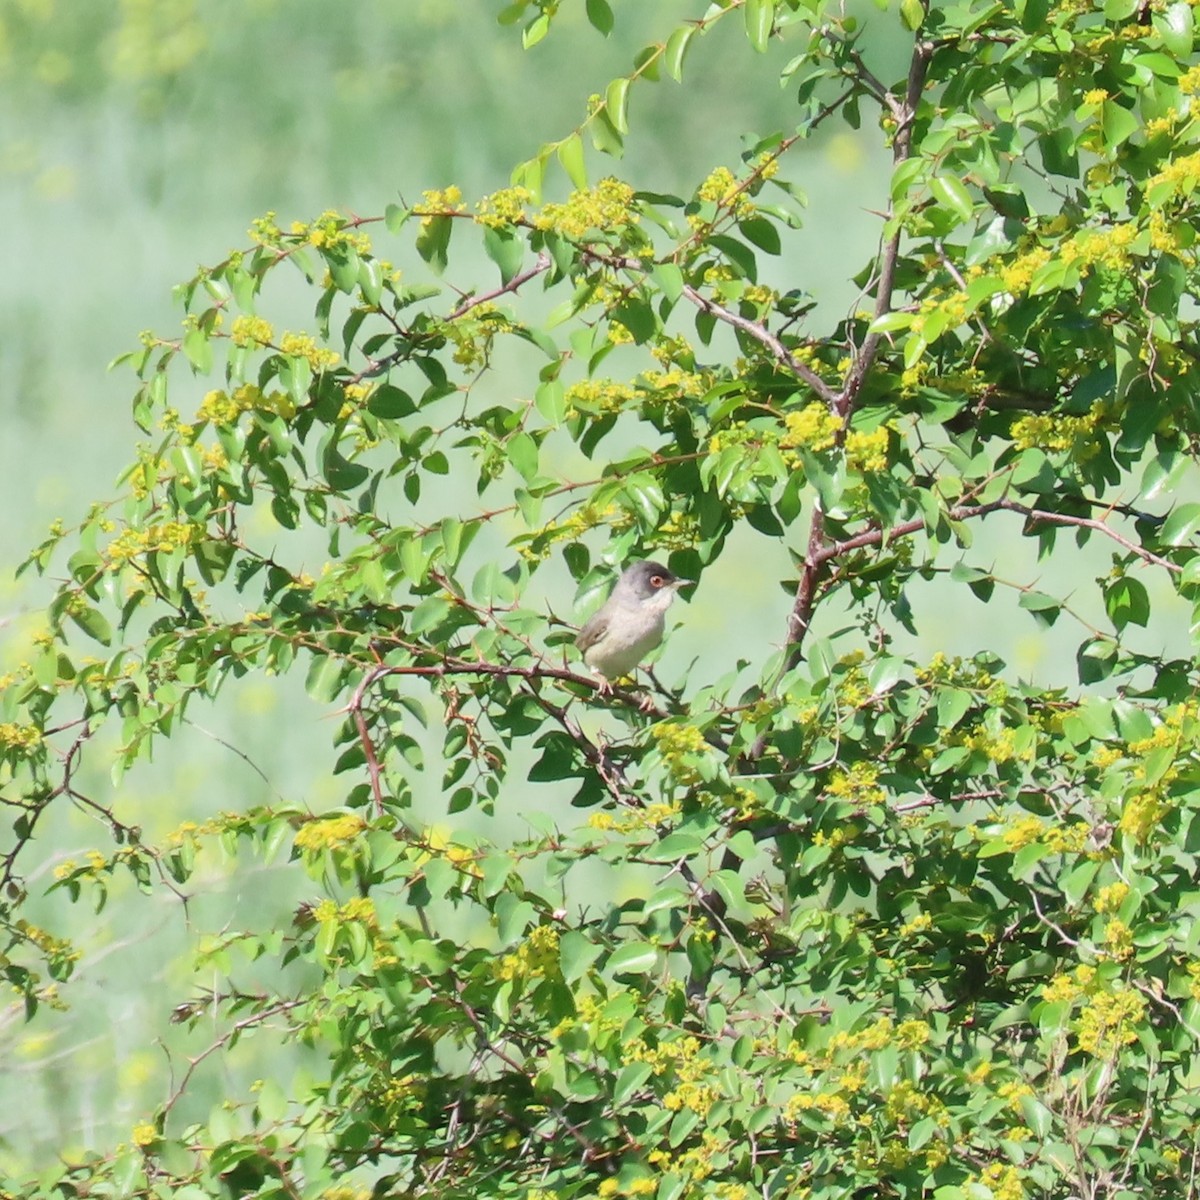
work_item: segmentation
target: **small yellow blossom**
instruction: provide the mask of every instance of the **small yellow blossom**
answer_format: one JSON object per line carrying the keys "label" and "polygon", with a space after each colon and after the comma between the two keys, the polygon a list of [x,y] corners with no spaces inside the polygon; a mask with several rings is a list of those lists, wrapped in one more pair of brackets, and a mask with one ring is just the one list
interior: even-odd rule
{"label": "small yellow blossom", "polygon": [[154,1125],[147,1123],[141,1123],[134,1127],[131,1134],[131,1142],[140,1147],[146,1147],[154,1143],[158,1138],[158,1131]]}
{"label": "small yellow blossom", "polygon": [[787,431],[779,440],[780,448],[794,448],[803,447],[816,453],[832,447],[842,426],[841,420],[824,404],[818,401],[812,401],[800,410],[787,413],[784,420]]}
{"label": "small yellow blossom", "polygon": [[271,324],[262,317],[247,315],[239,315],[234,319],[229,338],[238,346],[249,348],[259,348],[272,342],[274,334]]}
{"label": "small yellow blossom", "polygon": [[320,851],[338,848],[354,841],[367,828],[366,823],[359,815],[347,813],[323,818],[305,823],[296,834],[294,843],[299,850]]}

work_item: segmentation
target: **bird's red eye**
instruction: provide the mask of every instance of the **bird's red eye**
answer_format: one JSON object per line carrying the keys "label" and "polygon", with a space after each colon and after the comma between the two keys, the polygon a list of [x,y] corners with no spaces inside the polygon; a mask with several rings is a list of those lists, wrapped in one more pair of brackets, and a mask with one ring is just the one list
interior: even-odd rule
{"label": "bird's red eye", "polygon": [[651,586],[657,589],[662,587],[665,585],[666,581],[664,577],[660,575],[655,575],[650,578]]}

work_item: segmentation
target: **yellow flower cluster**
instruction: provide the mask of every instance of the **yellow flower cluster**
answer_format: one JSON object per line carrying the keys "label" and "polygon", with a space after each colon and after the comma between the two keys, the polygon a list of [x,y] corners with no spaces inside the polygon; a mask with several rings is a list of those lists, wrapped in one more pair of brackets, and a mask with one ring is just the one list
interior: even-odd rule
{"label": "yellow flower cluster", "polygon": [[618,413],[627,408],[636,407],[642,398],[638,390],[633,386],[608,379],[586,380],[572,384],[566,389],[565,396],[568,417],[580,412],[595,413]]}
{"label": "yellow flower cluster", "polygon": [[851,765],[848,770],[843,769],[835,772],[827,783],[825,791],[828,796],[859,806],[883,803],[886,796],[884,789],[877,783],[879,769],[877,763],[859,762]]}
{"label": "yellow flower cluster", "polygon": [[1049,451],[1077,453],[1084,456],[1095,453],[1097,433],[1105,426],[1107,413],[1106,406],[1099,400],[1084,414],[1077,416],[1062,414],[1026,414],[1014,421],[1010,428],[1010,435],[1017,449],[1038,448]]}
{"label": "yellow flower cluster", "polygon": [[1127,798],[1123,806],[1119,824],[1120,832],[1135,842],[1144,843],[1157,828],[1170,807],[1153,791],[1138,792]]}
{"label": "yellow flower cluster", "polygon": [[23,725],[11,722],[0,723],[0,749],[7,750],[16,750],[23,754],[28,754],[39,746],[42,741],[41,731],[33,725]]}
{"label": "yellow flower cluster", "polygon": [[500,190],[481,198],[476,205],[477,213],[475,220],[480,224],[492,227],[504,227],[526,221],[525,205],[531,200],[531,192],[521,185]]}
{"label": "yellow flower cluster", "polygon": [[1129,895],[1130,890],[1129,885],[1123,882],[1116,882],[1099,888],[1094,901],[1095,912],[1102,913],[1114,912],[1119,909]]}
{"label": "yellow flower cluster", "polygon": [[690,1110],[704,1119],[714,1105],[722,1096],[717,1087],[711,1084],[688,1081],[684,1081],[663,1096],[664,1107],[671,1111]]}
{"label": "yellow flower cluster", "polygon": [[[1122,833],[1136,842],[1145,842],[1170,810],[1169,788],[1178,779],[1182,766],[1180,759],[1185,756],[1194,757],[1200,737],[1200,702],[1188,701],[1166,710],[1162,720],[1148,737],[1130,742],[1127,753],[1136,760],[1170,751],[1171,763],[1157,771],[1152,784],[1144,790],[1135,792],[1125,800],[1119,824]],[[1135,762],[1129,774],[1136,783],[1147,780],[1146,762]]]}
{"label": "yellow flower cluster", "polygon": [[441,326],[442,330],[454,345],[453,361],[468,370],[487,365],[498,326],[494,319],[488,320],[488,315],[495,312],[494,305],[482,304],[472,309],[469,315]]}
{"label": "yellow flower cluster", "polygon": [[1149,224],[1150,241],[1152,249],[1173,254],[1190,263],[1194,262],[1195,256],[1181,246],[1175,223],[1171,221],[1163,210],[1156,209],[1150,213]]}
{"label": "yellow flower cluster", "polygon": [[672,721],[667,721],[656,725],[649,731],[672,777],[682,786],[693,786],[701,781],[702,776],[695,764],[687,761],[689,756],[706,754],[708,746],[700,730],[694,726]]}
{"label": "yellow flower cluster", "polygon": [[1179,117],[1178,110],[1169,107],[1162,116],[1149,120],[1145,126],[1145,137],[1149,140],[1161,134],[1170,133]]}
{"label": "yellow flower cluster", "polygon": [[269,344],[273,340],[274,333],[272,325],[264,317],[242,314],[235,317],[230,333],[230,337],[234,344],[241,347],[256,348]]}
{"label": "yellow flower cluster", "polygon": [[294,222],[291,228],[292,235],[319,249],[335,249],[346,246],[362,256],[371,251],[371,243],[368,235],[360,230],[347,227],[350,222],[347,218],[333,210],[327,210],[309,224]]}
{"label": "yellow flower cluster", "polygon": [[20,918],[11,926],[19,936],[38,948],[47,958],[62,963],[75,963],[81,958],[80,952],[68,940],[57,938],[46,930],[31,923],[26,918]]}
{"label": "yellow flower cluster", "polygon": [[296,406],[290,396],[280,390],[264,393],[255,384],[243,384],[230,394],[220,390],[209,391],[204,397],[195,417],[196,422],[210,422],[215,425],[229,426],[235,424],[242,413],[255,410],[275,414],[289,421],[295,414]]}
{"label": "yellow flower cluster", "polygon": [[1133,939],[1132,930],[1122,921],[1118,918],[1113,918],[1106,923],[1103,938],[1107,955],[1114,960],[1123,961],[1129,958],[1133,952]]}
{"label": "yellow flower cluster", "polygon": [[987,1189],[994,1200],[1023,1200],[1026,1194],[1019,1169],[1013,1165],[1002,1163],[992,1163],[983,1168],[977,1176],[969,1176],[963,1192],[970,1193],[973,1189],[969,1186],[976,1183]]}
{"label": "yellow flower cluster", "polygon": [[839,1091],[825,1090],[813,1093],[796,1093],[785,1103],[783,1111],[784,1122],[795,1123],[803,1112],[814,1110],[836,1121],[843,1121],[850,1115],[850,1103]]}
{"label": "yellow flower cluster", "polygon": [[1052,256],[1050,250],[1041,246],[1037,246],[1020,255],[1015,259],[1001,268],[1000,277],[1006,291],[1014,295],[1019,295],[1027,291],[1038,271],[1050,261]]}
{"label": "yellow flower cluster", "polygon": [[1160,171],[1147,180],[1146,189],[1148,193],[1164,186],[1169,193],[1180,193],[1187,194],[1193,191],[1200,181],[1200,150],[1175,159]]}
{"label": "yellow flower cluster", "polygon": [[654,533],[655,546],[669,550],[679,550],[688,549],[695,545],[698,535],[698,518],[679,512],[671,512]]}
{"label": "yellow flower cluster", "polygon": [[902,924],[897,932],[897,936],[902,939],[907,938],[926,931],[932,927],[932,917],[927,913],[919,913],[912,920]]}
{"label": "yellow flower cluster", "polygon": [[321,923],[343,923],[349,921],[360,921],[369,925],[375,925],[377,918],[373,902],[367,897],[358,897],[342,905],[329,898],[322,899],[312,910],[313,919]]}
{"label": "yellow flower cluster", "polygon": [[1083,93],[1082,102],[1086,105],[1102,105],[1108,98],[1108,92],[1104,89],[1093,89]]}
{"label": "yellow flower cluster", "polygon": [[753,214],[754,206],[745,189],[729,168],[721,166],[714,169],[698,188],[697,197],[700,201],[714,204],[719,208],[728,208],[735,217],[742,218]]}
{"label": "yellow flower cluster", "polygon": [[1003,832],[1001,836],[1007,848],[1013,852],[1036,842],[1042,842],[1051,852],[1061,854],[1079,852],[1086,847],[1090,829],[1085,822],[1075,822],[1064,825],[1048,825],[1040,818],[1032,815],[1013,822]]}
{"label": "yellow flower cluster", "polygon": [[1137,1037],[1136,1026],[1145,1018],[1146,1002],[1141,994],[1130,988],[1121,988],[1111,991],[1100,992],[1093,996],[1081,1012],[1077,1029],[1078,1048],[1096,1057],[1108,1058],[1117,1054],[1122,1046],[1134,1042]]}
{"label": "yellow flower cluster", "polygon": [[1186,970],[1189,977],[1188,985],[1190,994],[1194,1000],[1200,1001],[1200,960],[1193,960],[1187,964]]}
{"label": "yellow flower cluster", "polygon": [[777,294],[774,290],[764,285],[749,285],[743,290],[741,299],[747,303],[751,304],[761,312],[769,308],[776,300]]}
{"label": "yellow flower cluster", "polygon": [[435,217],[465,211],[461,189],[454,184],[444,189],[425,190],[422,194],[423,204],[412,211],[422,216],[421,227],[427,229]]}
{"label": "yellow flower cluster", "polygon": [[564,540],[577,540],[592,529],[605,525],[615,532],[629,527],[633,520],[630,514],[613,503],[600,508],[590,503],[584,505],[561,521],[551,521],[531,535],[543,543],[540,549],[534,550],[527,543],[518,547],[518,552],[529,561],[536,561],[548,557],[550,544]]}
{"label": "yellow flower cluster", "polygon": [[135,1146],[144,1147],[152,1145],[158,1138],[158,1132],[155,1126],[149,1123],[140,1123],[134,1127],[131,1133],[131,1141]]}
{"label": "yellow flower cluster", "polygon": [[830,1060],[838,1053],[881,1050],[891,1045],[895,1032],[894,1022],[889,1017],[881,1017],[869,1026],[856,1033],[843,1031],[834,1034],[829,1040],[827,1051]]}
{"label": "yellow flower cluster", "polygon": [[[87,874],[95,875],[110,868],[109,860],[97,850],[90,850],[87,855],[87,864],[83,869]],[[66,860],[55,867],[53,874],[56,880],[61,880],[77,873],[81,868],[75,860]],[[120,850],[114,858],[114,863],[123,856],[128,856]]]}
{"label": "yellow flower cluster", "polygon": [[623,1188],[619,1180],[614,1177],[607,1178],[601,1182],[597,1190],[597,1195],[603,1200],[620,1195],[633,1196],[651,1196],[657,1193],[658,1187],[658,1180],[655,1176],[643,1175],[632,1180],[628,1185]]}
{"label": "yellow flower cluster", "polygon": [[813,401],[800,410],[787,413],[784,419],[787,432],[779,438],[779,446],[783,449],[804,447],[816,453],[832,447],[842,426],[841,420],[824,404],[818,401]]}
{"label": "yellow flower cluster", "polygon": [[1047,984],[1042,986],[1042,997],[1048,1003],[1072,1002],[1083,995],[1091,993],[1096,987],[1096,972],[1094,967],[1082,963],[1075,968],[1072,974],[1056,973]]}
{"label": "yellow flower cluster", "polygon": [[607,337],[609,342],[615,345],[626,344],[633,344],[636,340],[634,334],[618,319],[610,318],[607,328]]}
{"label": "yellow flower cluster", "polygon": [[647,398],[662,399],[665,393],[674,399],[697,398],[707,392],[712,383],[711,377],[701,373],[688,371],[677,367],[663,371],[649,370],[639,376],[639,391]]}
{"label": "yellow flower cluster", "polygon": [[295,333],[284,333],[280,343],[280,351],[285,355],[291,357],[301,357],[307,359],[312,369],[316,371],[336,365],[340,360],[340,355],[331,349],[317,346],[314,339],[310,335]]}
{"label": "yellow flower cluster", "polygon": [[1124,271],[1129,264],[1131,249],[1139,234],[1138,226],[1131,222],[1126,222],[1102,229],[1081,231],[1059,247],[1058,256],[1068,263],[1076,263],[1085,267],[1100,267],[1114,271]]}
{"label": "yellow flower cluster", "polygon": [[274,248],[280,246],[282,239],[282,233],[275,220],[276,215],[275,211],[269,211],[261,217],[254,219],[248,234],[251,240],[257,244]]}
{"label": "yellow flower cluster", "polygon": [[847,844],[852,844],[861,830],[853,824],[843,824],[828,834],[822,830],[815,831],[812,838],[813,845],[826,847],[832,850],[836,850]]}
{"label": "yellow flower cluster", "polygon": [[884,1098],[884,1113],[892,1122],[910,1124],[922,1117],[930,1117],[937,1125],[944,1126],[949,1123],[949,1116],[944,1103],[937,1097],[924,1092],[908,1081],[901,1081],[889,1089]]}
{"label": "yellow flower cluster", "polygon": [[921,301],[918,313],[913,319],[910,328],[917,333],[922,333],[927,325],[927,318],[936,313],[942,318],[941,325],[942,330],[954,329],[966,320],[971,310],[971,299],[965,291],[955,290],[936,292]]}
{"label": "yellow flower cluster", "polygon": [[607,811],[592,813],[588,821],[589,827],[601,831],[610,831],[620,834],[627,834],[645,830],[654,830],[679,816],[683,809],[678,803],[654,803],[638,809],[633,809],[622,815]]}
{"label": "yellow flower cluster", "polygon": [[775,444],[780,440],[772,429],[751,427],[744,421],[736,421],[710,435],[709,452],[714,455],[734,446],[745,447],[751,456],[764,446]]}
{"label": "yellow flower cluster", "polygon": [[993,733],[984,727],[980,726],[961,738],[961,743],[970,750],[981,752],[998,765],[1008,762],[1015,758],[1032,762],[1035,747],[1032,741],[1019,751],[1016,746],[1016,732],[1010,728],[1002,727],[997,733]]}
{"label": "yellow flower cluster", "polygon": [[1180,92],[1186,95],[1194,95],[1200,92],[1200,66],[1193,66],[1183,73],[1177,82]]}
{"label": "yellow flower cluster", "polygon": [[331,817],[322,818],[305,823],[296,834],[294,844],[298,849],[316,852],[338,848],[354,841],[367,827],[366,823],[360,815],[347,813]]}
{"label": "yellow flower cluster", "polygon": [[498,979],[507,981],[524,980],[530,978],[556,976],[559,972],[559,933],[553,926],[542,925],[534,928],[515,952],[502,956],[494,965],[494,973]]}
{"label": "yellow flower cluster", "polygon": [[861,472],[880,472],[887,469],[888,463],[889,428],[883,425],[870,432],[852,431],[847,434],[844,446],[848,465],[851,469]]}
{"label": "yellow flower cluster", "polygon": [[139,530],[127,528],[110,543],[107,549],[108,560],[114,563],[130,560],[144,553],[170,553],[189,545],[197,533],[196,527],[178,522],[165,522]]}
{"label": "yellow flower cluster", "polygon": [[635,189],[613,177],[606,177],[593,188],[576,190],[563,204],[546,204],[533,220],[537,228],[555,232],[568,239],[581,239],[591,232],[618,232],[638,223],[639,215],[631,209]]}

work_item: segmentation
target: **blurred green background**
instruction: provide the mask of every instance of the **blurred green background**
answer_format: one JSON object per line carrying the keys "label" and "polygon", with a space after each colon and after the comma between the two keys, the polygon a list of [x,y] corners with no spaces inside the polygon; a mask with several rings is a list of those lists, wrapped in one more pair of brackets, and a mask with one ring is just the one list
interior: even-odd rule
{"label": "blurred green background", "polygon": [[[373,216],[395,200],[456,182],[468,198],[505,186],[512,166],[579,124],[589,95],[631,67],[635,51],[706,8],[695,0],[617,0],[617,33],[604,41],[584,21],[582,0],[566,0],[548,40],[525,53],[518,28],[498,28],[494,0],[0,0],[0,198],[5,250],[0,300],[0,622],[0,672],[19,663],[37,629],[48,583],[11,572],[55,517],[71,525],[91,501],[110,495],[138,437],[129,417],[133,376],[105,366],[149,328],[169,336],[180,327],[171,287],[246,242],[250,220],[272,209],[283,225],[333,207]],[[167,1023],[171,1007],[200,993],[207,981],[185,950],[213,942],[215,929],[284,914],[309,891],[291,868],[232,866],[215,851],[191,886],[187,907],[166,892],[142,902],[122,880],[99,916],[53,892],[28,915],[79,941],[84,953],[63,1014],[45,1011],[27,1026],[19,1009],[0,1010],[0,1164],[33,1163],[118,1141],[167,1094],[216,1027],[187,1039]],[[197,814],[283,799],[321,809],[343,795],[323,711],[304,697],[298,680],[243,680],[216,712],[199,714],[159,762],[114,786],[100,770],[86,784],[95,796],[156,838]],[[791,129],[795,90],[777,82],[795,44],[753,56],[733,18],[693,45],[683,87],[669,81],[634,89],[626,160],[591,159],[593,177],[616,172],[644,189],[688,194],[715,164],[737,165],[742,133]],[[856,305],[851,278],[873,250],[887,193],[888,155],[877,134],[833,124],[791,158],[790,175],[809,195],[811,220],[766,270],[767,281],[815,293],[822,327]],[[782,635],[789,598],[775,583],[792,573],[785,547],[746,537],[705,578],[662,660],[666,679],[698,660],[693,682],[719,677],[738,655],[760,662]],[[922,637],[902,643],[919,654],[999,649],[1020,672],[1070,682],[1070,656],[1002,595],[981,639],[984,608],[946,614],[934,590],[913,600]],[[78,809],[63,809],[44,831],[30,889],[44,892],[58,863],[107,845],[106,831]],[[206,1062],[190,1100],[196,1116],[262,1073],[261,1043]],[[1028,584],[1044,572],[1010,526],[975,561],[988,568],[1005,555],[1003,575]],[[894,16],[875,14],[880,26],[869,46],[876,72],[889,79],[908,46]],[[493,269],[478,255],[454,255],[456,283],[489,287]],[[246,991],[268,982],[259,965],[246,963],[239,984]],[[305,1070],[303,1054],[290,1048],[289,1069]],[[436,788],[423,817],[438,819]]]}

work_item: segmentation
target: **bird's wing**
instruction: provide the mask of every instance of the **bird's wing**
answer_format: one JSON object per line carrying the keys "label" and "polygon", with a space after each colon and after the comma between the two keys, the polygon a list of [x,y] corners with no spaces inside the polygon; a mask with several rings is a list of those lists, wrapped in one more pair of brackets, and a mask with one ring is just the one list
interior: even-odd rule
{"label": "bird's wing", "polygon": [[585,623],[576,638],[576,644],[581,654],[603,638],[609,626],[609,618],[602,614],[598,613]]}

